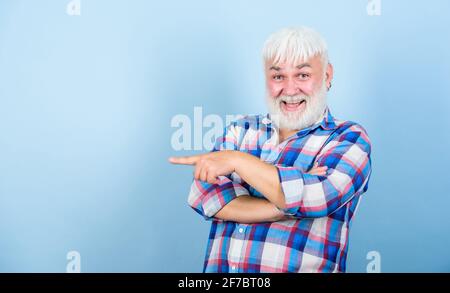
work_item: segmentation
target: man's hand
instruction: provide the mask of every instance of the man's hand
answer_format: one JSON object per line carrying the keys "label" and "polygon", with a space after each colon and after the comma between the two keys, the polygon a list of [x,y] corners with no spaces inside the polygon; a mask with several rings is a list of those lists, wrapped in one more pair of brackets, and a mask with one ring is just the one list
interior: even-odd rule
{"label": "man's hand", "polygon": [[327,174],[326,172],[328,168],[327,166],[318,166],[317,161],[312,168],[307,172],[307,174],[319,176],[325,176]]}
{"label": "man's hand", "polygon": [[236,167],[237,151],[227,150],[219,151],[203,154],[191,156],[179,157],[173,157],[169,158],[169,162],[174,164],[191,165],[195,165],[194,178],[197,180],[205,181],[211,184],[216,184],[218,176],[225,176],[235,172]]}
{"label": "man's hand", "polygon": [[[225,176],[235,172],[240,176],[242,180],[260,192],[270,202],[275,205],[278,209],[282,209],[286,208],[286,203],[285,196],[282,190],[276,166],[263,161],[259,158],[250,154],[238,151],[224,150],[197,155],[184,157],[172,157],[168,159],[172,164],[195,165],[194,178],[197,180],[205,181],[211,184],[218,184],[217,176]],[[319,167],[315,163],[313,168],[308,171],[309,174],[319,176],[326,176],[327,166]]]}
{"label": "man's hand", "polygon": [[[239,151],[225,150],[223,151],[219,151],[196,155],[181,157],[173,157],[169,158],[169,161],[174,164],[191,165],[195,165],[194,177],[195,179],[207,182],[211,184],[216,184],[218,176],[226,176],[236,171],[236,167],[240,160]],[[327,166],[318,167],[316,163],[308,172],[308,174],[320,176],[326,175]]]}

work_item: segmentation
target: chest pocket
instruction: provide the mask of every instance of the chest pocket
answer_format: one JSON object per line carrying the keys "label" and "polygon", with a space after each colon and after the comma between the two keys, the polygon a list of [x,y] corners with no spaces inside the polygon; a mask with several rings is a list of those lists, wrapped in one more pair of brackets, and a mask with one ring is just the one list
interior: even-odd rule
{"label": "chest pocket", "polygon": [[277,159],[271,163],[287,166],[294,166],[305,172],[311,169],[318,155],[322,153],[330,141],[334,139],[354,124],[351,122],[346,122],[337,129],[321,131],[320,135],[316,134],[311,134],[307,136],[297,138],[289,142],[279,151]]}

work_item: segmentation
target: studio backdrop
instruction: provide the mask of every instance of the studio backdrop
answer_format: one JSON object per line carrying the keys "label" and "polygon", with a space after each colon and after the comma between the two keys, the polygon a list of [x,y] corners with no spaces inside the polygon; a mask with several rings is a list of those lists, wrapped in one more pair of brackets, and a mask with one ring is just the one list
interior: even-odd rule
{"label": "studio backdrop", "polygon": [[194,154],[208,151],[214,138],[234,115],[267,113],[261,49],[269,34],[283,27],[305,25],[316,29],[327,39],[330,60],[335,70],[333,86],[329,93],[329,105],[334,117],[356,121],[365,127],[372,141],[372,177],[352,224],[347,272],[370,272],[375,261],[382,272],[450,272],[450,180],[449,175],[450,151],[450,2],[445,0],[421,1],[389,0],[303,1],[198,0],[182,1],[47,0],[31,1],[6,0],[0,2],[0,272],[202,272],[209,224],[188,206],[187,199],[193,168],[169,165],[168,156]]}

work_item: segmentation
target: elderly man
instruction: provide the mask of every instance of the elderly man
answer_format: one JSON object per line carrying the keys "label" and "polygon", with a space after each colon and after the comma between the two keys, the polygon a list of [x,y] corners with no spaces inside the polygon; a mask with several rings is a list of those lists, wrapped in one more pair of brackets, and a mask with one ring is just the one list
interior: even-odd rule
{"label": "elderly man", "polygon": [[316,31],[304,27],[283,29],[270,36],[263,49],[269,114],[245,117],[230,124],[218,140],[212,152],[188,157],[175,157],[168,159],[175,164],[195,165],[194,180],[191,187],[188,202],[196,211],[212,222],[204,265],[204,272],[345,272],[350,224],[362,195],[367,189],[371,171],[370,142],[365,130],[355,122],[338,120],[333,117],[327,106],[326,97],[333,78],[333,68],[328,59],[326,43]]}

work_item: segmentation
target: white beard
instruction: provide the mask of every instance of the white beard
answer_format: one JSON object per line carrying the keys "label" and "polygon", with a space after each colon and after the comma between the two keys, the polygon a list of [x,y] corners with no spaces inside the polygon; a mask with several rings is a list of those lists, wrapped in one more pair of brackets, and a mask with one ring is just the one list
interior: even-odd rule
{"label": "white beard", "polygon": [[[310,96],[303,95],[289,96],[281,96],[277,98],[274,98],[267,94],[266,96],[266,100],[271,118],[272,122],[281,129],[294,130],[300,130],[311,126],[319,120],[323,114],[327,106],[327,101],[326,97],[327,93],[327,89],[324,82],[320,88]],[[281,105],[282,101],[290,102],[300,101],[304,99],[306,103],[303,111],[299,111],[288,113],[283,112]]]}

